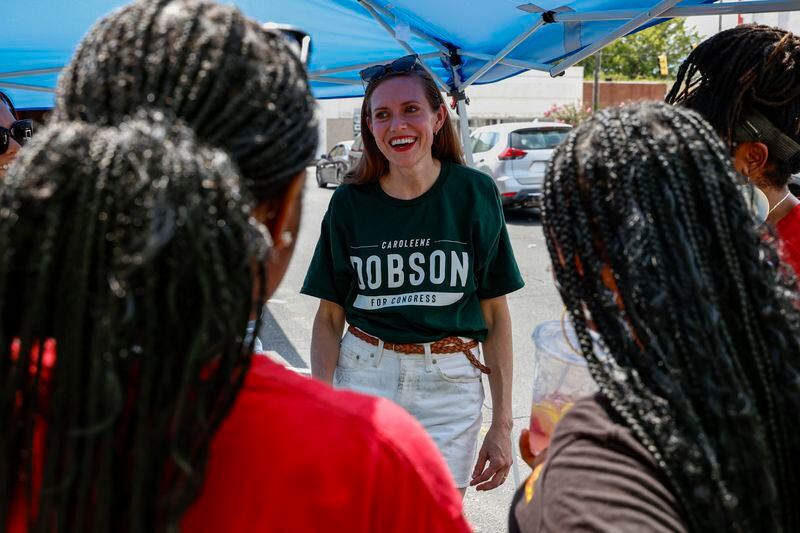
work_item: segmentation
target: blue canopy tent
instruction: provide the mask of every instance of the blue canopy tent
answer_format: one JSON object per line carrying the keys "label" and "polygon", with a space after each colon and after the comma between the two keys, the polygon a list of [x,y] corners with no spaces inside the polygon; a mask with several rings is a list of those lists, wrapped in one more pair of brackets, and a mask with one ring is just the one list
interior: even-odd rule
{"label": "blue canopy tent", "polygon": [[[411,53],[418,53],[441,86],[457,100],[463,138],[468,135],[464,90],[472,84],[492,83],[529,69],[544,70],[555,76],[620,37],[672,17],[682,16],[800,10],[800,0],[757,0],[713,5],[713,0],[557,0],[538,0],[534,3],[520,4],[520,0],[487,0],[467,2],[460,0],[289,0],[236,0],[236,4],[248,15],[260,21],[272,21],[297,25],[312,34],[313,54],[309,68],[313,91],[318,99],[360,96],[364,91],[357,74],[360,69]],[[98,18],[127,0],[38,0],[34,2],[19,2],[0,19],[0,33],[5,37],[0,52],[0,87],[8,91],[19,108],[48,108],[53,106],[53,93],[59,71],[69,59],[80,39]]]}

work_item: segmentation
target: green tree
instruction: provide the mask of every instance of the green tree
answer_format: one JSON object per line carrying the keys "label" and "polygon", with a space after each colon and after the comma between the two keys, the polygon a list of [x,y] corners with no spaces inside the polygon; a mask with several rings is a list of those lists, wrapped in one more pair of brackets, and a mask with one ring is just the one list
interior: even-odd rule
{"label": "green tree", "polygon": [[[686,26],[685,19],[673,19],[619,40],[608,46],[602,50],[601,78],[624,79],[663,79],[660,73],[658,56],[663,54],[667,55],[669,78],[674,79],[680,64],[701,39],[697,31]],[[578,64],[584,67],[585,77],[592,78],[594,74],[595,59],[593,55]]]}

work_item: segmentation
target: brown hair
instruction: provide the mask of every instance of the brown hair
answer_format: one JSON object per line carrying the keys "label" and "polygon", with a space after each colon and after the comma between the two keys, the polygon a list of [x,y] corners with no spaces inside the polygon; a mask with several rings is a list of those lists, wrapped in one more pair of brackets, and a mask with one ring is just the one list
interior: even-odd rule
{"label": "brown hair", "polygon": [[[363,147],[363,154],[353,171],[348,176],[346,182],[356,184],[364,184],[376,181],[382,176],[389,172],[389,162],[378,147],[369,126],[367,119],[371,114],[370,102],[373,93],[380,84],[388,79],[403,76],[412,76],[418,79],[422,85],[427,100],[433,110],[444,104],[440,91],[432,77],[424,70],[419,69],[409,72],[391,73],[370,83],[367,87],[362,105],[360,122]],[[463,165],[464,161],[460,142],[448,114],[444,123],[434,137],[431,151],[433,158],[442,161],[448,161]]]}

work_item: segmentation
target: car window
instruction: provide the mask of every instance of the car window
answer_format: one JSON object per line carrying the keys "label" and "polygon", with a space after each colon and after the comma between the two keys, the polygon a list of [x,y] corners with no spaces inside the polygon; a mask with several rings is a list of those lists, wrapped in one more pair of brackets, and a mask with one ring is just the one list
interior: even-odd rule
{"label": "car window", "polygon": [[486,150],[490,150],[495,147],[499,139],[499,133],[495,132],[485,132],[482,136],[483,141],[487,146]]}
{"label": "car window", "polygon": [[499,137],[497,133],[491,132],[484,132],[473,134],[472,139],[472,149],[473,153],[485,152],[491,149],[497,141],[495,140]]}
{"label": "car window", "polygon": [[471,149],[473,153],[479,151],[478,149],[480,141],[478,133],[473,133],[470,137]]}
{"label": "car window", "polygon": [[510,147],[525,150],[549,149],[554,148],[569,134],[569,129],[562,128],[556,129],[536,129],[518,130],[510,134]]}
{"label": "car window", "polygon": [[355,139],[353,145],[351,149],[351,151],[361,151],[362,149],[362,139],[360,135],[358,135]]}
{"label": "car window", "polygon": [[343,146],[339,145],[337,145],[332,149],[331,153],[331,157],[339,157],[343,155],[344,150]]}

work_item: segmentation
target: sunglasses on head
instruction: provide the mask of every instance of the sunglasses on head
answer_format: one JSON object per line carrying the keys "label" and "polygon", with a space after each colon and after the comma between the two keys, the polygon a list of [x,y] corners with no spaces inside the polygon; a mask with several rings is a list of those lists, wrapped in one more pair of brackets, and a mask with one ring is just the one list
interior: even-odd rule
{"label": "sunglasses on head", "polygon": [[16,120],[10,128],[0,127],[0,154],[5,153],[9,147],[11,139],[15,140],[20,146],[23,146],[29,142],[33,135],[33,123],[31,119]]}
{"label": "sunglasses on head", "polygon": [[263,25],[264,30],[272,31],[282,35],[303,64],[307,66],[309,63],[311,52],[311,38],[309,34],[299,28],[289,25],[279,24],[272,22],[268,22]]}
{"label": "sunglasses on head", "polygon": [[413,54],[401,57],[387,64],[375,65],[366,68],[360,71],[359,75],[363,82],[366,84],[379,80],[392,73],[406,73],[418,70],[424,70],[419,61],[418,55]]}

